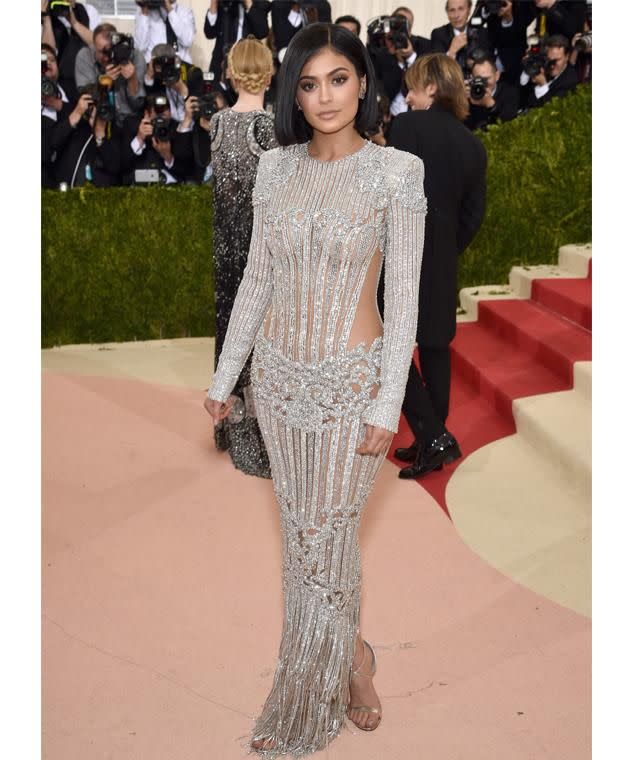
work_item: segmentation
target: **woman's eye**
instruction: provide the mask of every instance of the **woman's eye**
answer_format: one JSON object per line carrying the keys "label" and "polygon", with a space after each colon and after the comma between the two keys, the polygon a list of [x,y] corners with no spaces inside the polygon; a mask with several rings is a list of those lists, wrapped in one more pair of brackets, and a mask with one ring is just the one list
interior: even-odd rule
{"label": "woman's eye", "polygon": [[312,91],[314,87],[314,83],[310,82],[304,82],[306,83],[302,83],[301,88],[303,91],[308,92]]}
{"label": "woman's eye", "polygon": [[346,82],[347,81],[347,77],[343,76],[339,76],[334,79],[333,78],[333,83],[340,84],[342,84]]}

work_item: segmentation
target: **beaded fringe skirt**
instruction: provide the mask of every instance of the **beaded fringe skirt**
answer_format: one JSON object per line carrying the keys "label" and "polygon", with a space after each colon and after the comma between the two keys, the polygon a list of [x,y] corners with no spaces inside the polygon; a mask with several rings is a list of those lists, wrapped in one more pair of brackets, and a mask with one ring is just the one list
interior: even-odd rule
{"label": "beaded fringe skirt", "polygon": [[385,456],[357,455],[356,450],[364,435],[363,412],[378,390],[382,347],[379,337],[367,348],[362,344],[343,354],[313,364],[288,360],[267,340],[259,336],[253,355],[252,374],[257,417],[269,456],[275,493],[280,508],[282,539],[284,619],[278,658],[272,689],[255,724],[251,740],[272,740],[276,748],[256,751],[267,759],[286,754],[302,757],[324,748],[342,730],[349,701],[349,683],[360,608],[361,568],[358,534],[361,514]]}

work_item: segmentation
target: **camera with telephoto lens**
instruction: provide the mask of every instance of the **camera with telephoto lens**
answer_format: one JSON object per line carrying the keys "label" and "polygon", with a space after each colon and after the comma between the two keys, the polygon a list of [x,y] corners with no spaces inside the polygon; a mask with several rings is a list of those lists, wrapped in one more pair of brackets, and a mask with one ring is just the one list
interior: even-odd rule
{"label": "camera with telephoto lens", "polygon": [[134,40],[132,36],[116,32],[110,35],[111,48],[109,52],[109,59],[113,65],[125,65],[133,61],[134,49]]}
{"label": "camera with telephoto lens", "polygon": [[153,67],[156,79],[158,84],[170,85],[178,82],[181,76],[181,62],[178,56],[159,56],[153,59]]}
{"label": "camera with telephoto lens", "polygon": [[576,40],[575,45],[575,49],[581,52],[592,52],[592,32],[588,32],[580,35],[580,37]]}
{"label": "camera with telephoto lens", "polygon": [[49,68],[47,54],[44,52],[41,53],[41,97],[51,97],[58,96],[58,89],[56,85],[52,80],[48,79],[45,75]]}
{"label": "camera with telephoto lens", "polygon": [[216,95],[214,87],[214,76],[212,72],[204,72],[198,67],[192,66],[188,68],[186,81],[188,89],[189,97],[193,97],[197,98],[197,108],[195,111],[195,120],[202,118],[209,119],[219,110],[216,103]]}
{"label": "camera with telephoto lens", "polygon": [[489,80],[486,77],[476,76],[470,79],[470,97],[474,100],[481,100],[485,96]]}
{"label": "camera with telephoto lens", "polygon": [[488,16],[498,15],[501,10],[507,6],[507,0],[485,0],[483,6],[485,11],[487,12]]}
{"label": "camera with telephoto lens", "polygon": [[387,39],[391,42],[396,50],[406,49],[410,43],[408,23],[407,19],[401,16],[380,16],[370,20],[367,27],[368,39],[368,46],[376,48],[385,48]]}
{"label": "camera with telephoto lens", "polygon": [[97,82],[91,83],[79,88],[79,95],[88,94],[91,96],[92,103],[85,113],[83,117],[89,120],[95,108],[96,111],[96,117],[101,120],[109,123],[114,122],[116,113],[113,88],[114,80],[107,75],[100,75]]}
{"label": "camera with telephoto lens", "polygon": [[49,6],[49,10],[51,15],[68,19],[70,15],[71,3],[67,0],[51,0]]}

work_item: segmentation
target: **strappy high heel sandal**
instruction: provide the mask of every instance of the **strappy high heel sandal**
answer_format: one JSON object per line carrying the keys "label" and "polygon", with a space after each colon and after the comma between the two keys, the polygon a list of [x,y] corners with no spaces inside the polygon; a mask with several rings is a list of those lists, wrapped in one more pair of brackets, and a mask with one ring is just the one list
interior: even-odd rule
{"label": "strappy high heel sandal", "polygon": [[[371,645],[365,640],[363,640],[363,657],[359,666],[356,670],[352,668],[352,675],[356,675],[364,677],[373,677],[376,671],[376,655]],[[347,709],[348,718],[353,710],[378,715],[378,722],[372,726],[362,726],[357,723],[351,718],[350,719],[359,729],[366,731],[373,731],[379,726],[382,718],[382,712],[377,708],[365,705],[354,705],[350,704]],[[372,667],[370,674],[361,673],[360,670],[365,660],[365,646],[369,648],[372,654]]]}

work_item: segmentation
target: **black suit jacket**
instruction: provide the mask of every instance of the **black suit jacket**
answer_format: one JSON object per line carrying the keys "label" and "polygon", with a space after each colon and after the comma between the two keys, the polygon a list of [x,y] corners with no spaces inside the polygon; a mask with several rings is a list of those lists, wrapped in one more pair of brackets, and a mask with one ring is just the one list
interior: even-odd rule
{"label": "black suit jacket", "polygon": [[475,104],[471,100],[470,107],[470,113],[465,122],[466,126],[472,130],[483,128],[498,121],[508,121],[516,117],[519,109],[519,93],[518,89],[510,84],[503,81],[503,74],[500,81],[497,84],[497,89],[494,96],[495,106],[491,109]]}
{"label": "black suit jacket", "polygon": [[472,241],[482,222],[485,211],[487,153],[480,140],[449,112],[433,105],[429,110],[408,112],[400,115],[392,125],[389,137],[389,145],[409,152],[423,159],[425,170],[425,193],[428,205],[420,287],[420,302],[417,335],[418,345],[435,346],[447,346],[455,335],[457,302],[457,267],[458,257]]}
{"label": "black suit jacket", "polygon": [[494,15],[488,18],[488,30],[489,44],[492,51],[498,55],[503,65],[502,81],[513,85],[518,86],[522,69],[522,59],[527,48],[527,26],[531,20],[525,3],[514,2],[512,6],[513,21],[510,27],[504,27],[500,18]]}
{"label": "black suit jacket", "polygon": [[[214,25],[210,25],[207,12],[205,16],[204,31],[206,38],[216,40],[210,64],[209,70],[215,74],[215,82],[221,81],[222,73],[222,68],[226,45],[228,49],[236,40],[238,29],[238,3],[234,3],[232,12],[225,10],[224,6],[219,5],[217,20]],[[272,4],[267,0],[254,0],[253,4],[249,11],[245,11],[243,26],[243,38],[251,34],[260,39],[265,39],[269,33],[269,28],[267,17]]]}
{"label": "black suit jacket", "polygon": [[151,169],[166,170],[179,182],[184,181],[190,174],[192,170],[191,162],[192,156],[179,148],[180,144],[189,141],[185,134],[176,132],[179,122],[171,119],[171,148],[174,158],[174,164],[170,169],[166,167],[163,158],[153,147],[151,137],[145,141],[145,149],[141,155],[136,155],[130,145],[137,134],[140,123],[145,116],[131,116],[126,119],[122,129],[121,148],[122,159],[121,163],[123,184],[127,185],[134,184],[134,173],[136,169]]}
{"label": "black suit jacket", "polygon": [[90,163],[94,187],[110,187],[118,184],[121,164],[120,130],[115,123],[111,125],[111,136],[105,140],[101,146],[97,146],[92,134],[92,130],[86,120],[82,119],[73,130],[67,118],[58,123],[51,136],[50,146],[56,156],[55,165],[55,178],[57,183],[66,182],[70,186],[74,177],[74,187],[86,184],[86,165]]}
{"label": "black suit jacket", "polygon": [[[298,31],[302,30],[303,26],[295,27],[291,24],[288,18],[295,0],[274,0],[271,4],[271,15],[276,51],[278,52],[287,46]],[[331,7],[328,0],[313,0],[313,4],[317,6],[319,21],[332,23]]]}
{"label": "black suit jacket", "polygon": [[[455,34],[452,26],[450,23],[443,26],[433,29],[431,35],[431,44],[433,52],[447,53]],[[476,35],[475,48],[479,47],[490,52],[490,43],[487,29],[481,28],[476,30]],[[457,53],[456,59],[462,70],[465,66],[466,60],[466,50],[471,48],[472,43],[470,37],[467,46]],[[469,37],[471,29],[470,24],[468,24],[466,30]]]}
{"label": "black suit jacket", "polygon": [[578,76],[574,67],[569,64],[559,76],[551,82],[548,92],[542,98],[537,98],[535,92],[535,85],[530,81],[526,86],[526,107],[531,108],[543,106],[555,97],[564,97],[575,89],[578,83]]}
{"label": "black suit jacket", "polygon": [[[68,30],[64,24],[55,16],[51,14],[51,19],[57,54],[57,58],[59,69],[59,82],[71,100],[78,96],[75,80],[75,62],[78,51],[87,45],[73,29]],[[89,29],[89,16],[83,4],[77,3],[74,8],[74,14],[78,21]]]}
{"label": "black suit jacket", "polygon": [[[384,47],[374,52],[372,58],[374,65],[377,78],[382,85],[383,89],[391,102],[403,88],[405,70],[401,69],[395,56],[389,53]],[[423,55],[432,51],[431,43],[428,39],[418,36],[412,36],[411,40],[414,50],[418,56]]]}
{"label": "black suit jacket", "polygon": [[545,16],[545,36],[562,34],[571,42],[573,36],[578,32],[583,30],[583,25],[586,18],[587,5],[585,0],[558,0],[549,10],[538,9],[533,2],[523,3],[523,11],[526,17],[526,26],[536,18],[535,33],[540,36],[542,19]]}

